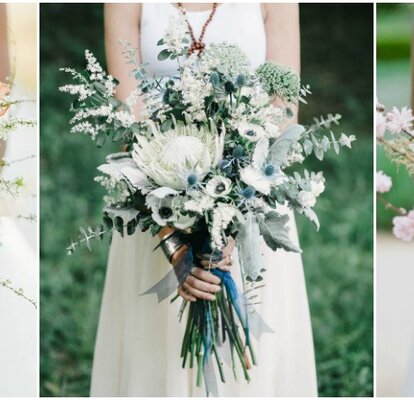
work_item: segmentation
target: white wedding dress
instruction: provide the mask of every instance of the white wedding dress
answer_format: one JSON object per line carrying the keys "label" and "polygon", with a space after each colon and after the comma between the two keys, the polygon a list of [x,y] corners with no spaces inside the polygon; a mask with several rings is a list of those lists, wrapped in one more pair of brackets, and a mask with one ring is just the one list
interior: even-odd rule
{"label": "white wedding dress", "polygon": [[[26,300],[0,285],[0,318],[1,322],[0,335],[0,397],[36,397],[38,392],[38,313],[34,306]],[[5,198],[0,196],[0,229],[0,280],[10,279],[14,288],[22,288],[28,298],[37,302],[38,288],[37,223],[14,219],[3,215],[18,214],[28,215],[36,213],[36,199],[30,195],[17,201],[9,201]],[[7,143],[6,159],[10,161],[19,159],[36,154],[37,150],[36,134],[34,128],[20,128],[9,136]],[[3,177],[9,179],[23,176],[29,187],[26,192],[33,194],[36,187],[37,159],[30,159],[23,162],[14,164],[12,168],[5,168],[2,172]],[[28,103],[19,108],[18,113],[20,117],[35,118],[36,108],[34,104]],[[23,95],[15,92],[14,97],[19,98]],[[33,93],[25,96],[33,99]]]}
{"label": "white wedding dress", "polygon": [[[92,378],[91,397],[108,396],[205,396],[205,389],[196,387],[196,371],[181,368],[180,348],[185,326],[184,321],[179,322],[177,317],[180,305],[178,301],[172,304],[167,300],[159,304],[155,295],[139,296],[160,280],[171,268],[160,250],[152,251],[159,241],[146,232],[123,238],[115,234],[111,246],[96,344]],[[251,370],[251,383],[245,383],[240,371],[238,383],[234,381],[230,368],[225,366],[227,384],[219,384],[219,396],[317,396],[317,390],[312,332],[302,264],[300,255],[281,251],[273,252],[262,243],[263,262],[266,269],[266,286],[260,290],[260,304],[255,308],[275,333],[264,333],[259,342],[254,341],[258,365]],[[265,60],[266,41],[263,21],[259,4],[238,4],[224,3],[218,7],[216,15],[207,29],[205,39],[206,43],[225,41],[238,44],[248,55],[253,68]],[[176,73],[176,64],[168,62],[157,62],[158,48],[155,43],[162,37],[171,15],[176,16],[178,11],[172,4],[157,4],[143,3],[141,27],[141,55],[150,72],[159,75]],[[197,37],[210,12],[189,12],[188,17]],[[236,280],[240,280],[240,273],[235,250],[233,272]],[[296,226],[292,221],[292,239],[297,240]]]}

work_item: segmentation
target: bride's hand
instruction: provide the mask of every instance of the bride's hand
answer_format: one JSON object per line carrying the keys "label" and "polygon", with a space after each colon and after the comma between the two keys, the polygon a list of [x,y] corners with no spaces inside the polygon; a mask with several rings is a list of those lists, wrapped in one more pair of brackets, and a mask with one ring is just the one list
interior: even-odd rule
{"label": "bride's hand", "polygon": [[235,246],[235,241],[231,236],[230,238],[229,236],[227,245],[222,249],[222,259],[217,263],[213,263],[208,259],[204,259],[201,261],[201,265],[207,268],[217,268],[224,271],[230,271],[231,268],[233,263],[232,254],[234,250]]}
{"label": "bride's hand", "polygon": [[[206,271],[199,267],[193,267],[190,275],[186,279],[179,289],[178,294],[186,300],[195,302],[198,299],[214,301],[216,297],[213,295],[221,290],[220,284],[221,280],[210,272]],[[184,246],[173,255],[172,260],[172,265],[175,266],[183,255],[188,250],[187,246]]]}

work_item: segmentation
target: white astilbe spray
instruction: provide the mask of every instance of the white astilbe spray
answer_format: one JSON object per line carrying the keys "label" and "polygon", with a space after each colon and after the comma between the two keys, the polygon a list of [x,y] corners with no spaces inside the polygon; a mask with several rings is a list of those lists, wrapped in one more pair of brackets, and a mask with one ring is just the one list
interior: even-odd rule
{"label": "white astilbe spray", "polygon": [[212,247],[216,249],[220,249],[224,247],[225,243],[224,242],[223,233],[235,216],[236,216],[237,210],[233,205],[227,204],[219,203],[213,212],[213,218],[211,232],[212,243]]}
{"label": "white astilbe spray", "polygon": [[177,17],[171,16],[169,22],[168,26],[165,32],[163,39],[163,44],[166,50],[173,54],[177,56],[182,56],[188,47],[189,37],[188,26],[184,17],[181,14]]}

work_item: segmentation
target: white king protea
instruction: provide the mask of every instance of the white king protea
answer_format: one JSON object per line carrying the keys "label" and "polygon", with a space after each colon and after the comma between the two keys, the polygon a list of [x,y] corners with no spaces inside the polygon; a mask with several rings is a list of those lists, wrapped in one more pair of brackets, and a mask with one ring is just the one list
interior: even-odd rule
{"label": "white king protea", "polygon": [[150,139],[137,134],[137,139],[132,156],[138,168],[161,187],[166,187],[180,191],[184,190],[202,180],[221,160],[224,146],[224,131],[220,136],[215,126],[211,123],[211,129],[198,128],[194,125],[178,125],[165,132],[161,132],[152,121],[147,122],[153,135]]}

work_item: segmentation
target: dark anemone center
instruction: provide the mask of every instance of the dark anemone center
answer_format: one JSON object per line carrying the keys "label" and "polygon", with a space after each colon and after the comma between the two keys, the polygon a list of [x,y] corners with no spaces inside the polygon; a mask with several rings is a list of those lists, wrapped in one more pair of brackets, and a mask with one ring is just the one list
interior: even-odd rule
{"label": "dark anemone center", "polygon": [[225,187],[224,183],[221,182],[216,186],[215,191],[218,195],[219,194],[225,191]]}
{"label": "dark anemone center", "polygon": [[167,219],[171,217],[173,213],[171,208],[166,206],[162,206],[161,208],[160,206],[159,212],[160,216],[164,219]]}
{"label": "dark anemone center", "polygon": [[256,136],[256,132],[254,130],[250,129],[246,131],[246,135],[249,136],[254,137],[252,136]]}

